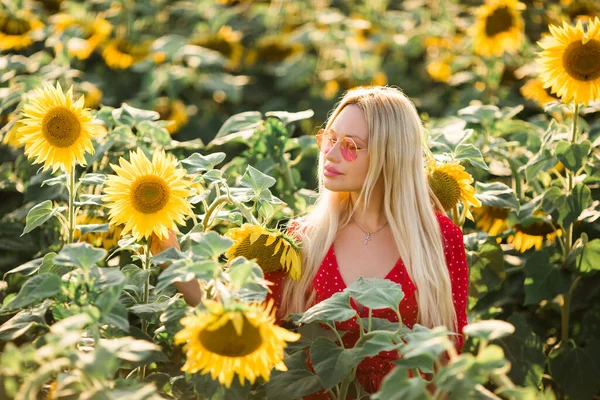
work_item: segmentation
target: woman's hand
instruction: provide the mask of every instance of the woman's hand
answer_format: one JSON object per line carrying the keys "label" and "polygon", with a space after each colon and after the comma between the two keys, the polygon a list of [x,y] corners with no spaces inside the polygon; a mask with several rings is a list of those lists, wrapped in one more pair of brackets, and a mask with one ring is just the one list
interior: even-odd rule
{"label": "woman's hand", "polygon": [[[176,234],[171,228],[168,231],[169,237],[161,239],[154,233],[152,234],[150,247],[151,253],[155,256],[169,248],[174,247],[178,250],[180,249]],[[161,268],[165,269],[171,264],[167,263],[160,264]]]}

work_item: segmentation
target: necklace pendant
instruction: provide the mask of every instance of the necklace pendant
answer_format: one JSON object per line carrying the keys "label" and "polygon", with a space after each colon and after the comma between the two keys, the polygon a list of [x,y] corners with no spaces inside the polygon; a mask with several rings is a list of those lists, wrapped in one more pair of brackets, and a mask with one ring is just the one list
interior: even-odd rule
{"label": "necklace pendant", "polygon": [[368,233],[367,234],[365,237],[365,240],[364,245],[367,245],[369,240],[370,240],[370,235],[372,234]]}

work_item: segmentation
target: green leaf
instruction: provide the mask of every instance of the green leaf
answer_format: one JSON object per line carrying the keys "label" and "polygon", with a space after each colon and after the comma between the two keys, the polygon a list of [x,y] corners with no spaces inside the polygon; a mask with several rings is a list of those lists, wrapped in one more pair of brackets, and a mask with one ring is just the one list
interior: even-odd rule
{"label": "green leaf", "polygon": [[546,359],[543,350],[541,340],[533,331],[522,314],[514,314],[509,317],[507,321],[515,327],[515,331],[512,335],[501,338],[498,342],[504,350],[507,359],[511,364],[511,368],[508,375],[515,384],[528,386],[539,387],[545,367]]}
{"label": "green leaf", "polygon": [[600,262],[597,261],[600,260],[600,239],[593,239],[585,245],[580,254],[577,258],[577,271],[580,273],[585,275],[595,273],[600,269]]}
{"label": "green leaf", "polygon": [[556,383],[565,390],[569,397],[574,400],[583,400],[592,399],[600,390],[600,382],[597,378],[600,374],[600,341],[596,340],[588,344],[585,348],[575,346],[574,341],[562,342],[559,348],[555,349],[550,355],[550,367],[551,375]]}
{"label": "green leaf", "polygon": [[304,313],[298,322],[302,323],[338,321],[339,322],[349,320],[357,315],[356,311],[350,306],[350,296],[348,291],[334,293],[330,298],[329,298],[313,306]]}
{"label": "green leaf", "polygon": [[574,187],[571,193],[567,195],[564,205],[559,209],[560,217],[559,223],[564,226],[567,226],[576,221],[581,214],[589,205],[591,198],[591,191],[589,187],[580,183]]}
{"label": "green leaf", "polygon": [[285,363],[289,370],[284,372],[280,371],[274,371],[270,380],[266,385],[266,394],[268,399],[289,400],[296,399],[317,392],[323,388],[322,384],[318,376],[307,370],[307,354],[303,351],[298,351],[291,356],[285,358]]}
{"label": "green leaf", "polygon": [[476,182],[476,192],[475,197],[480,200],[483,205],[493,207],[514,209],[518,210],[520,205],[518,200],[516,197],[514,190],[503,183],[499,182],[484,183],[480,182]]}
{"label": "green leaf", "polygon": [[551,263],[549,255],[546,251],[540,251],[532,254],[526,262],[525,269],[526,278],[524,283],[525,287],[525,305],[537,304],[544,300],[551,300],[559,294],[565,293],[569,290],[571,283],[571,279],[570,274]]}
{"label": "green leaf", "polygon": [[18,294],[7,304],[1,310],[12,310],[28,306],[46,298],[56,295],[61,289],[62,280],[59,276],[47,273],[43,273],[33,277],[26,282],[21,288]]}
{"label": "green leaf", "polygon": [[240,184],[243,187],[251,188],[257,198],[261,198],[265,196],[271,197],[271,192],[267,189],[271,187],[276,184],[276,179],[268,175],[264,174],[252,166],[248,165],[244,174],[242,177]]}
{"label": "green leaf", "polygon": [[319,337],[313,343],[310,348],[310,354],[311,362],[315,371],[323,383],[325,389],[330,389],[347,377],[353,368],[356,367],[362,358],[360,349],[353,348],[347,349],[343,349],[327,338]]}
{"label": "green leaf", "polygon": [[542,205],[543,210],[548,214],[552,213],[558,208],[563,207],[566,200],[566,196],[560,188],[556,187],[552,187],[543,194]]}
{"label": "green leaf", "polygon": [[76,201],[73,203],[77,206],[91,205],[98,206],[102,206],[103,204],[102,199],[102,195],[96,194],[82,194],[79,196],[80,200],[81,201]]}
{"label": "green leaf", "polygon": [[216,152],[206,155],[202,155],[198,153],[194,153],[187,158],[180,161],[180,162],[186,170],[188,174],[193,174],[205,172],[214,169],[216,165],[222,163],[226,156],[226,154],[222,152]]}
{"label": "green leaf", "polygon": [[182,252],[174,247],[171,247],[166,250],[162,251],[161,253],[157,255],[152,257],[151,262],[155,265],[159,265],[168,262],[172,262],[176,261],[189,259],[186,254]]}
{"label": "green leaf", "polygon": [[175,282],[188,282],[194,280],[194,279],[207,280],[213,279],[220,268],[220,264],[216,261],[212,260],[207,260],[186,264],[174,264],[170,266],[159,275],[158,281],[156,287],[157,290],[163,290]]}
{"label": "green leaf", "polygon": [[62,175],[48,179],[44,180],[41,185],[42,186],[46,185],[49,186],[53,186],[58,184],[62,184],[66,185],[67,181],[67,174],[62,174]]}
{"label": "green leaf", "polygon": [[230,261],[228,269],[231,279],[232,284],[240,288],[250,283],[255,282],[259,278],[263,278],[263,272],[259,265],[255,262],[249,261],[242,257],[237,257]]}
{"label": "green leaf", "polygon": [[573,172],[577,172],[582,166],[592,147],[591,142],[586,140],[580,143],[571,143],[567,141],[561,141],[557,143],[555,151],[557,159],[568,169]]}
{"label": "green leaf", "polygon": [[171,137],[167,130],[159,126],[164,122],[141,121],[137,126],[138,129],[137,133],[139,138],[145,138],[152,143],[160,146],[164,146],[169,145],[172,141]]}
{"label": "green leaf", "polygon": [[504,253],[500,245],[494,241],[482,243],[478,242],[476,251],[467,251],[467,259],[469,267],[469,291],[471,296],[478,297],[494,290],[501,286],[507,276],[504,269]]}
{"label": "green leaf", "polygon": [[468,122],[479,123],[483,125],[486,125],[492,122],[492,121],[501,117],[501,114],[497,106],[491,105],[472,105],[462,109],[458,111],[458,115]]}
{"label": "green leaf", "polygon": [[408,368],[402,366],[398,366],[388,373],[383,380],[379,391],[371,396],[371,399],[376,400],[394,400],[415,399],[424,400],[428,398],[425,393],[426,391],[425,387],[426,383],[424,380],[416,378],[408,379]]}
{"label": "green leaf", "polygon": [[464,329],[464,333],[469,336],[480,338],[489,341],[501,338],[513,334],[516,328],[510,323],[500,320],[484,320],[468,324]]}
{"label": "green leaf", "polygon": [[88,173],[84,175],[77,182],[83,185],[102,185],[107,178],[106,174],[96,173]]}
{"label": "green leaf", "polygon": [[457,160],[466,160],[471,163],[471,165],[478,167],[489,172],[489,168],[486,163],[479,149],[472,144],[462,143],[456,147],[454,154],[454,158]]}
{"label": "green leaf", "polygon": [[75,267],[84,269],[85,270],[90,269],[94,264],[106,257],[107,251],[103,249],[96,248],[86,242],[67,245],[65,245],[54,259],[54,264],[58,265]]}
{"label": "green leaf", "polygon": [[12,274],[17,273],[21,274],[24,276],[30,276],[36,273],[40,268],[43,262],[43,258],[37,258],[19,266],[9,271],[4,274],[4,280],[8,274]]}
{"label": "green leaf", "polygon": [[194,255],[203,258],[217,259],[229,249],[234,242],[232,239],[220,235],[213,231],[204,233],[198,232],[194,233],[189,236],[192,241],[192,251]]}
{"label": "green leaf", "polygon": [[52,200],[47,200],[33,207],[28,213],[26,217],[26,225],[21,236],[25,235],[51,218],[58,212],[64,210],[64,207],[60,207],[52,208]]}
{"label": "green leaf", "polygon": [[399,303],[403,300],[404,296],[401,286],[396,283],[386,279],[368,278],[360,277],[346,289],[350,296],[364,306],[371,309],[375,309],[390,308],[394,310],[399,310]]}
{"label": "green leaf", "polygon": [[243,130],[251,129],[255,128],[262,119],[262,114],[257,111],[249,111],[234,115],[229,118],[225,122],[221,127],[216,135],[214,139],[236,132]]}
{"label": "green leaf", "polygon": [[84,225],[77,225],[76,228],[77,229],[81,232],[81,236],[83,236],[87,234],[87,233],[96,232],[108,232],[109,230],[109,224],[86,224]]}
{"label": "green leaf", "polygon": [[274,111],[265,113],[265,117],[275,117],[281,120],[283,124],[288,125],[289,123],[298,121],[312,118],[314,115],[314,111],[310,109],[306,110],[292,113],[284,111]]}
{"label": "green leaf", "polygon": [[5,342],[12,341],[27,332],[29,329],[37,324],[44,324],[44,315],[53,302],[47,298],[43,303],[37,305],[30,309],[22,310],[0,326],[0,340]]}
{"label": "green leaf", "polygon": [[151,358],[157,361],[168,361],[168,359],[162,352],[160,346],[148,341],[142,340],[137,340],[132,337],[121,337],[123,338],[111,339],[100,339],[100,345],[114,355],[122,360],[136,363],[146,361]]}
{"label": "green leaf", "polygon": [[143,121],[147,120],[152,121],[159,120],[160,116],[159,112],[148,110],[140,109],[132,107],[125,103],[122,103],[122,107],[117,109],[112,110],[112,116],[115,121],[120,124],[125,125],[133,126]]}

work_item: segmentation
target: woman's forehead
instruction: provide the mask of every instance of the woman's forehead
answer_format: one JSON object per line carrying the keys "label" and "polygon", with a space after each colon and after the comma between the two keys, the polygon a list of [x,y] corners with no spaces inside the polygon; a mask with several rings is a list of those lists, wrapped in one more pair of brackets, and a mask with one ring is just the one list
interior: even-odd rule
{"label": "woman's forehead", "polygon": [[367,142],[368,140],[368,128],[362,111],[357,105],[351,105],[344,107],[333,122],[330,128],[337,135],[341,137],[347,136]]}

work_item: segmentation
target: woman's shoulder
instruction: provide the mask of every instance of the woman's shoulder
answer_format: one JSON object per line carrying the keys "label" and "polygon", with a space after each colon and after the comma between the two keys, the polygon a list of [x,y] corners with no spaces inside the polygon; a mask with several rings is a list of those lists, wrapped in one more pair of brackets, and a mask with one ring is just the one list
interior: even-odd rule
{"label": "woman's shoulder", "polygon": [[441,229],[442,235],[445,239],[454,239],[460,237],[462,242],[462,230],[445,214],[435,210],[435,214]]}

